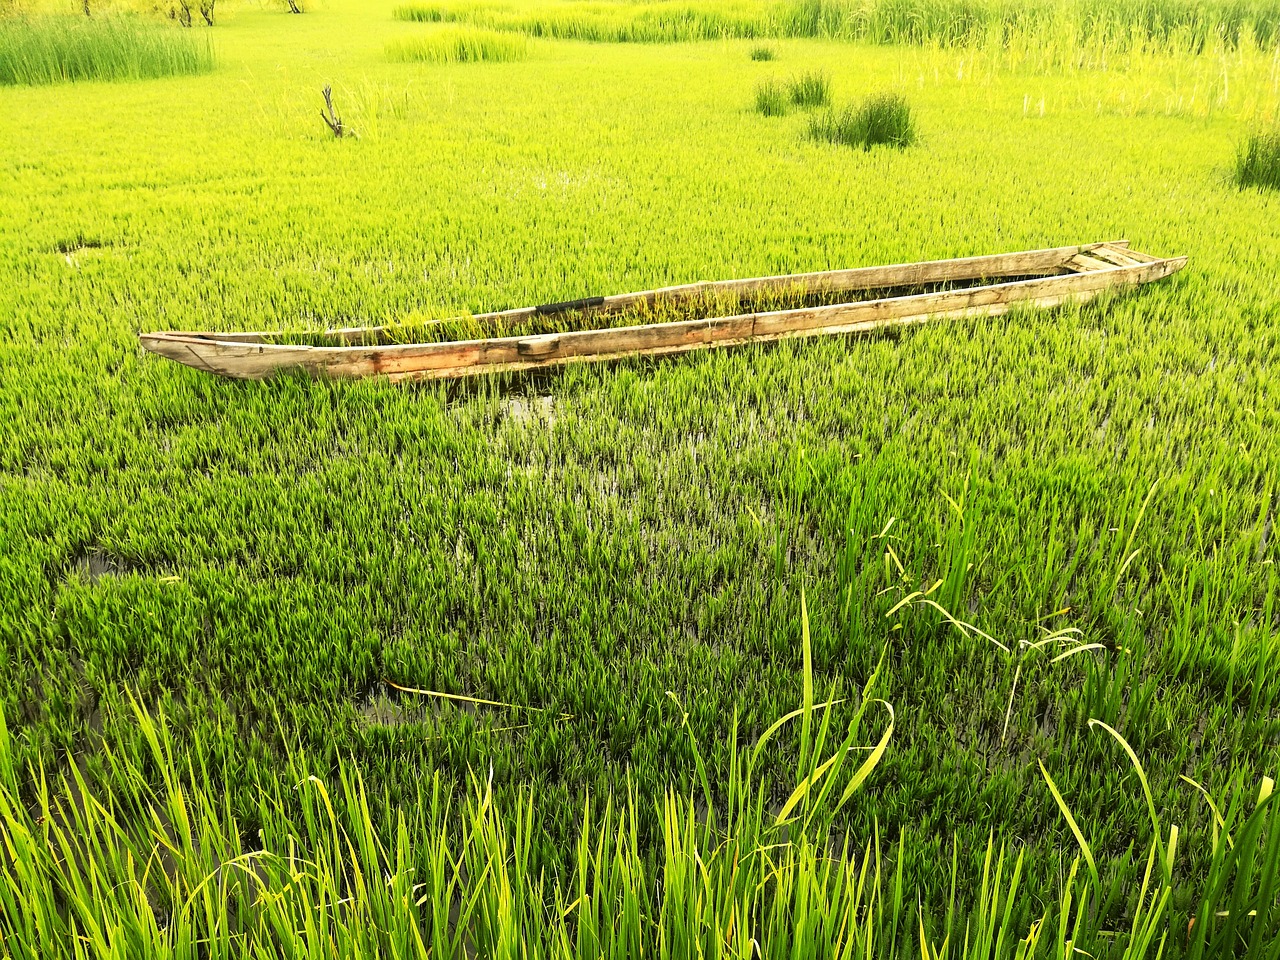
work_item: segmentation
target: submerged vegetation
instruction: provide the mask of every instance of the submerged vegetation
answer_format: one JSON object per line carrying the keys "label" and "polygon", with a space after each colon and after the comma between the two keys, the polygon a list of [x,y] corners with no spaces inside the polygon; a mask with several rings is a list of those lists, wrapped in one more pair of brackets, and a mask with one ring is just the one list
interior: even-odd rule
{"label": "submerged vegetation", "polygon": [[[1275,960],[1280,830],[1273,781],[1280,766],[1280,408],[1280,245],[1273,194],[1236,188],[1230,147],[1276,111],[1272,5],[1246,1],[805,3],[465,3],[418,9],[429,24],[397,22],[374,0],[329,0],[302,19],[252,4],[219,13],[218,50],[237,70],[154,84],[0,89],[8,186],[0,196],[0,951],[4,956],[633,956],[975,960]],[[378,343],[492,333],[472,312],[694,282],[1024,250],[1126,236],[1138,250],[1190,258],[1171,282],[1063,309],[937,320],[887,337],[812,340],[442,385],[309,381],[230,382],[141,353],[139,330],[289,330],[283,342],[325,342],[314,332],[391,319]],[[521,63],[405,67],[388,48],[434,49],[455,32],[538,52]],[[802,71],[829,79],[828,97],[903,92],[800,116],[786,81]],[[684,47],[565,44],[526,38],[594,34],[596,39],[743,38]],[[803,142],[810,120],[859,147],[925,135],[920,149],[852,151]],[[336,144],[314,118],[327,83],[359,138]],[[778,71],[769,96],[792,119],[768,123],[746,114],[755,83]],[[600,320],[570,313],[525,319],[535,334]],[[1274,155],[1264,136],[1241,151],[1256,172]],[[681,319],[663,306],[603,322]],[[750,62],[765,36],[786,67]],[[909,47],[849,46],[855,37],[911,39]]]}
{"label": "submerged vegetation", "polygon": [[832,111],[812,121],[809,130],[810,136],[814,139],[867,150],[879,145],[904,148],[914,143],[917,136],[910,105],[900,94],[884,93],[869,98],[860,104],[848,106],[839,112]]}
{"label": "submerged vegetation", "polygon": [[0,85],[28,84],[32,85],[94,80],[135,80],[207,72],[215,66],[212,47],[206,38],[198,38],[176,28],[127,15],[99,18],[46,16],[31,18],[0,18]]}

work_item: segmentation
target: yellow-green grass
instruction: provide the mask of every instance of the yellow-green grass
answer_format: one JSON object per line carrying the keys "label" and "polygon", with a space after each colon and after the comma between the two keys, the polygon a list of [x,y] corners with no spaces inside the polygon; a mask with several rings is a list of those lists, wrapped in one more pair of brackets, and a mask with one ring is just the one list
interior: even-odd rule
{"label": "yellow-green grass", "polygon": [[[878,689],[898,715],[893,740],[870,781],[837,818],[855,846],[909,832],[906,903],[919,888],[940,945],[952,851],[1022,840],[1028,924],[1079,848],[1039,770],[1042,759],[1086,838],[1104,881],[1145,858],[1152,822],[1133,768],[1089,719],[1112,725],[1142,758],[1161,826],[1178,823],[1180,897],[1211,873],[1212,816],[1181,774],[1223,799],[1277,770],[1276,476],[1280,477],[1276,193],[1236,189],[1233,155],[1267,89],[1251,59],[1141,60],[1141,69],[1038,71],[971,51],[775,39],[781,62],[826,71],[839,98],[898,88],[909,98],[923,142],[913,150],[842,151],[806,138],[807,117],[761,118],[750,106],[761,71],[746,40],[638,47],[549,42],[521,65],[387,63],[385,45],[431,28],[392,20],[389,7],[335,0],[303,16],[235,8],[216,29],[217,71],[144,83],[0,89],[0,315],[0,690],[16,763],[76,760],[97,791],[125,790],[101,744],[137,759],[145,746],[125,691],[167,714],[180,750],[210,765],[214,793],[251,836],[263,783],[299,804],[294,772],[363,777],[385,842],[437,770],[447,791],[489,774],[504,811],[531,791],[540,863],[571,848],[585,791],[621,799],[630,779],[645,843],[662,834],[653,799],[698,777],[680,711],[686,711],[714,790],[728,782],[733,714],[746,744],[801,698],[799,590],[807,590],[816,689],[859,690],[883,657]],[[135,333],[151,329],[290,329],[474,312],[689,281],[917,260],[1115,238],[1191,261],[1177,279],[1079,309],[931,324],[894,338],[821,340],[457,385],[229,383],[139,352]],[[761,757],[762,775],[781,785],[802,751],[797,727]],[[334,140],[315,115],[325,83],[361,139]],[[1005,645],[959,631],[931,607],[901,599],[942,579],[930,598]],[[1041,640],[1068,626],[1098,645],[1056,662]],[[982,888],[977,855],[956,868],[966,903]],[[521,707],[418,698],[387,682]],[[833,724],[844,731],[856,705],[839,704]]]}
{"label": "yellow-green grass", "polygon": [[1021,34],[1056,43],[1069,55],[1070,49],[1105,48],[1115,52],[1157,44],[1197,54],[1222,43],[1229,47],[1260,41],[1270,47],[1280,38],[1280,8],[1268,0],[1061,0],[770,0],[753,3],[734,0],[567,0],[556,2],[501,3],[490,0],[448,0],[444,2],[404,4],[395,8],[396,18],[421,21],[460,20],[544,37],[613,42],[662,42],[765,37],[830,37],[888,44],[913,43],[950,46],[1009,42]]}
{"label": "yellow-green grass", "polygon": [[402,37],[388,43],[386,53],[389,60],[399,62],[459,63],[487,61],[504,62],[525,59],[530,51],[528,41],[521,36],[484,30],[462,28],[441,30],[422,36]]}
{"label": "yellow-green grass", "polygon": [[33,85],[92,80],[136,80],[208,72],[214,68],[213,48],[206,36],[196,36],[161,21],[125,15],[102,18],[59,16],[39,16],[32,18],[0,18],[0,85]]}

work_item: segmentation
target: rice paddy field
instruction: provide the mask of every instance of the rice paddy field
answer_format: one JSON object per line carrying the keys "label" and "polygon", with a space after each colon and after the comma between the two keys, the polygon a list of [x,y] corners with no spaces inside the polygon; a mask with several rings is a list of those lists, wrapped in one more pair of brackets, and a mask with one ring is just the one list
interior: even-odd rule
{"label": "rice paddy field", "polygon": [[[1088,2],[624,2],[314,0],[300,9],[223,1],[211,25],[160,9],[14,7],[0,31],[0,957],[731,957],[999,958],[1280,957],[1280,551],[1280,8],[1267,0]],[[686,283],[1014,251],[1117,239],[1189,265],[1172,279],[1079,306],[932,322],[896,334],[806,340],[444,383],[223,380],[142,352],[136,335],[152,330],[317,330],[369,324],[408,330],[473,313]],[[344,137],[319,117],[328,85]]]}

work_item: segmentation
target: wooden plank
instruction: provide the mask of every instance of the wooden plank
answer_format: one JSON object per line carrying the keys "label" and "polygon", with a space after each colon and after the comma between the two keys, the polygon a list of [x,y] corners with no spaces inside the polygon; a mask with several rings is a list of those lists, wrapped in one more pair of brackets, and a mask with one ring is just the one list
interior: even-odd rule
{"label": "wooden plank", "polygon": [[[1161,259],[1152,255],[1126,248],[1124,252],[1129,257],[1143,263],[1151,263],[1156,262]],[[1115,247],[1117,244],[1107,244],[1107,246]]]}
{"label": "wooden plank", "polygon": [[994,255],[769,277],[688,284],[603,298],[605,308],[630,306],[643,301],[687,298],[717,294],[747,294],[786,289],[812,293],[862,290],[962,280],[1016,276],[1040,272],[1052,272],[1085,247],[1076,246]]}
{"label": "wooden plank", "polygon": [[1099,247],[1092,251],[1092,255],[1114,266],[1132,266],[1144,262],[1131,255],[1127,250],[1107,245]]}
{"label": "wooden plank", "polygon": [[1080,272],[1085,272],[1115,268],[1115,264],[1110,263],[1082,253],[1078,254],[1067,261],[1067,266]]}

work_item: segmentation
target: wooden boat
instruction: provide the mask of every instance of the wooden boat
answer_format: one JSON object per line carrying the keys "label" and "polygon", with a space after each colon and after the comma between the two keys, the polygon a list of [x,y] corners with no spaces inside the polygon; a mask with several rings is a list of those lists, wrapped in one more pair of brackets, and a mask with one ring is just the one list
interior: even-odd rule
{"label": "wooden boat", "polygon": [[[420,343],[380,343],[381,327],[328,330],[313,344],[277,342],[277,334],[162,332],[141,334],[143,347],[189,366],[232,378],[261,379],[289,369],[335,378],[383,376],[391,380],[448,378],[646,355],[657,355],[813,335],[862,333],[944,317],[999,315],[1017,304],[1045,307],[1090,299],[1105,290],[1137,285],[1165,278],[1185,266],[1186,257],[1160,258],[1130,250],[1126,240],[1005,254],[750,279],[695,283],[639,292],[476,315],[474,320],[493,335],[478,339]],[[828,302],[794,308],[595,329],[572,329],[532,335],[502,335],[531,320],[562,315],[589,327],[591,320],[640,308],[714,301],[747,303],[782,290]]]}

